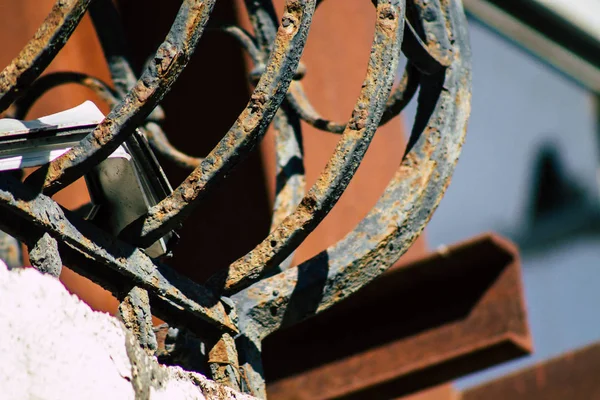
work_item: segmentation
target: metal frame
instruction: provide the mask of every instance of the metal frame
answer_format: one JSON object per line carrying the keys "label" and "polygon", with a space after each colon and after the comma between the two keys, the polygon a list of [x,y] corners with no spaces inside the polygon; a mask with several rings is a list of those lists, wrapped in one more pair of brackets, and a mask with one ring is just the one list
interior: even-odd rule
{"label": "metal frame", "polygon": [[[375,2],[376,26],[367,74],[351,118],[346,124],[330,123],[315,114],[302,92],[299,62],[314,12],[321,0],[288,0],[279,24],[270,0],[246,0],[246,5],[254,30],[254,37],[236,27],[213,26],[233,34],[255,61],[256,86],[246,107],[228,132],[207,156],[200,160],[175,151],[160,128],[162,113],[159,104],[188,63],[208,23],[216,0],[184,0],[166,38],[137,79],[129,63],[121,23],[112,0],[59,0],[33,40],[0,75],[0,111],[22,112],[23,105],[32,104],[44,90],[28,90],[50,76],[63,84],[75,80],[101,93],[113,108],[106,118],[68,152],[30,175],[23,183],[10,174],[0,174],[0,228],[29,245],[30,253],[45,255],[32,261],[40,270],[48,257],[54,266],[64,264],[108,288],[121,300],[120,315],[149,353],[157,348],[148,317],[152,313],[173,325],[187,328],[206,344],[206,364],[214,380],[263,398],[266,394],[260,353],[262,340],[271,333],[322,312],[369,283],[396,262],[423,230],[449,184],[465,135],[470,106],[470,53],[465,17],[460,0],[379,0]],[[183,277],[163,263],[147,256],[142,250],[179,226],[210,191],[257,146],[272,121],[277,134],[278,179],[276,205],[271,233],[248,254],[223,269],[204,286]],[[136,134],[138,127],[158,152],[195,169],[181,185],[123,230],[117,238],[59,206],[50,196],[83,176]],[[297,267],[288,268],[293,251],[322,220],[343,193],[361,161],[378,126],[400,112],[419,86],[419,107],[408,146],[399,169],[373,210],[344,239]],[[114,90],[90,77],[51,75],[38,77],[68,39],[88,7],[109,64]],[[337,148],[315,185],[304,193],[299,118],[341,136]],[[400,86],[391,92],[402,49],[408,60],[407,72]]]}

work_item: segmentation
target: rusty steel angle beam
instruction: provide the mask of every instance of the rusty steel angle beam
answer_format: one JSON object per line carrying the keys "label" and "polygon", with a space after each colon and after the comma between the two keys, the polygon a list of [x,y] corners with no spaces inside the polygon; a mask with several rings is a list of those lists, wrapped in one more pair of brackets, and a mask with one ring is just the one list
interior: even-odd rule
{"label": "rusty steel angle beam", "polygon": [[394,268],[354,296],[325,312],[292,328],[277,332],[263,342],[263,356],[269,399],[390,398],[408,394],[529,353],[531,346],[522,290],[520,262],[516,248],[505,239],[491,235],[465,242],[412,263]]}
{"label": "rusty steel angle beam", "polygon": [[467,390],[462,393],[462,400],[535,400],[596,399],[600,398],[600,382],[597,375],[600,370],[600,341],[585,347],[568,352],[554,358],[539,363],[535,365]]}

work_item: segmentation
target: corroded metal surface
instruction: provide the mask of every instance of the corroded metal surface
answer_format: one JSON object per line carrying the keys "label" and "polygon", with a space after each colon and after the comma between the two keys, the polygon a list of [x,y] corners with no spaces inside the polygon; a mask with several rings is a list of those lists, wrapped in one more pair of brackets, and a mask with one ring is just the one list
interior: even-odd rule
{"label": "corroded metal surface", "polygon": [[[363,290],[359,296],[353,297],[314,318],[293,327],[275,333],[265,340],[263,347],[268,394],[270,399],[392,399],[531,353],[531,342],[525,309],[518,252],[512,244],[497,236],[483,236],[431,254],[408,264],[398,265]],[[286,362],[290,357],[294,363]]]}
{"label": "corroded metal surface", "polygon": [[600,399],[600,383],[597,375],[600,368],[600,343],[596,342],[587,346],[570,351],[553,358],[482,384],[464,391],[461,398],[465,400],[502,400],[506,399],[519,400],[539,400],[588,399]]}
{"label": "corroded metal surface", "polygon": [[[120,15],[111,0],[79,1],[59,0],[37,35],[0,76],[0,108],[21,119],[38,99],[53,87],[73,82],[90,88],[112,108],[105,120],[68,152],[33,173],[23,182],[8,173],[0,176],[0,228],[37,249],[43,249],[48,237],[55,240],[63,263],[111,290],[122,302],[121,314],[147,348],[153,350],[153,335],[147,324],[150,312],[196,335],[207,348],[206,367],[218,381],[262,397],[266,396],[261,356],[262,340],[272,333],[324,311],[371,282],[399,259],[423,230],[448,185],[464,139],[470,104],[470,53],[465,17],[460,0],[374,0],[375,32],[363,86],[348,122],[331,122],[314,110],[303,90],[301,80],[311,67],[299,63],[314,14],[322,0],[288,0],[279,19],[270,0],[249,0],[245,2],[253,30],[251,34],[238,27],[214,23],[209,18],[216,0],[184,0],[164,41],[138,77],[128,56]],[[143,250],[181,225],[229,173],[254,150],[272,123],[276,140],[277,191],[270,234],[246,255],[224,267],[203,286],[179,275],[161,261],[149,258]],[[187,66],[205,30],[218,29],[235,38],[254,64],[249,80],[256,85],[248,103],[221,141],[203,158],[191,157],[172,145],[160,126],[165,116],[159,104]],[[173,191],[120,232],[118,239],[58,205],[50,196],[88,173],[122,144],[135,140],[136,135],[145,135],[155,150],[173,161],[194,171]],[[411,136],[398,171],[371,212],[346,238],[296,267],[291,268],[291,254],[333,208],[355,174],[378,127],[403,110],[419,88],[419,105]],[[88,7],[109,67],[112,86],[84,73],[55,72],[38,78],[77,25]],[[316,183],[306,191],[300,124],[302,120],[325,131],[340,134],[338,145]],[[392,88],[402,51],[408,60],[400,83]]]}
{"label": "corroded metal surface", "polygon": [[152,325],[152,319],[149,298],[147,291],[139,287],[135,287],[128,292],[118,309],[121,320],[138,341],[140,345],[149,355],[153,355],[157,349],[157,340]]}
{"label": "corroded metal surface", "polygon": [[208,364],[212,378],[216,381],[233,389],[240,390],[240,376],[238,356],[234,338],[230,335],[226,333],[216,341],[216,342],[208,352]]}
{"label": "corroded metal surface", "polygon": [[24,89],[38,77],[51,62],[67,41],[81,20],[92,0],[57,0],[52,10],[33,37],[14,60],[0,72],[0,111],[4,111]]}
{"label": "corroded metal surface", "polygon": [[399,60],[404,24],[403,12],[404,4],[400,1],[381,2],[377,6],[377,22],[370,60],[363,86],[349,122],[330,160],[318,179],[294,211],[289,215],[254,249],[245,256],[232,264],[223,275],[213,279],[214,283],[227,292],[241,289],[260,279],[266,270],[283,261],[290,255],[292,250],[313,231],[335,204],[349,183],[365,153],[381,118],[384,104],[389,95]]}
{"label": "corroded metal surface", "polygon": [[[129,283],[140,285],[147,289],[171,310],[166,312],[177,314],[178,308],[188,311],[186,318],[199,318],[221,329],[232,332],[237,331],[227,314],[224,307],[213,294],[205,288],[181,276],[166,266],[149,258],[144,252],[116,239],[88,222],[63,209],[49,197],[36,193],[13,177],[2,174],[0,178],[0,206],[3,210],[3,217],[0,221],[0,228],[24,242],[40,231],[45,231],[59,241],[59,250],[65,264],[79,272],[101,283],[120,297],[121,287]],[[113,275],[111,280],[107,275],[110,270],[117,273],[119,280]],[[199,328],[199,333],[210,333]]]}

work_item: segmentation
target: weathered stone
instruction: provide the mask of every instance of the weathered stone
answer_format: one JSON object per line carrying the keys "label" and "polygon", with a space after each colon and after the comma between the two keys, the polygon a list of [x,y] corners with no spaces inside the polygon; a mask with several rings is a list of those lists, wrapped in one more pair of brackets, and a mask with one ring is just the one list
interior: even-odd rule
{"label": "weathered stone", "polygon": [[68,293],[59,281],[30,268],[8,271],[4,263],[0,263],[0,324],[2,328],[0,339],[0,383],[3,399],[12,400],[29,398],[46,399],[69,399],[104,400],[108,398],[125,399],[253,399],[249,396],[237,393],[198,374],[185,371],[180,368],[163,366],[141,349],[136,340],[117,319],[107,314],[93,311],[76,297]]}

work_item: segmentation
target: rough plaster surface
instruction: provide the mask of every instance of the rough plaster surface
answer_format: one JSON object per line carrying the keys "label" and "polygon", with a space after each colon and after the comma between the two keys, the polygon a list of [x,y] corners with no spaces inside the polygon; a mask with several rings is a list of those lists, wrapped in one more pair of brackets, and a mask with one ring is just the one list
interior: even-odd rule
{"label": "rough plaster surface", "polygon": [[59,281],[34,269],[19,269],[8,271],[4,263],[0,263],[0,371],[0,398],[7,400],[34,399],[38,400],[69,399],[99,400],[114,399],[150,399],[154,400],[175,399],[252,399],[215,383],[198,374],[187,372],[179,368],[161,366],[142,351],[120,322],[107,314],[92,311],[89,307],[75,296],[69,294]]}

